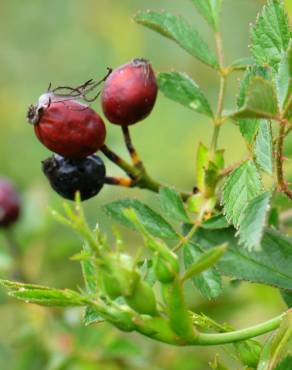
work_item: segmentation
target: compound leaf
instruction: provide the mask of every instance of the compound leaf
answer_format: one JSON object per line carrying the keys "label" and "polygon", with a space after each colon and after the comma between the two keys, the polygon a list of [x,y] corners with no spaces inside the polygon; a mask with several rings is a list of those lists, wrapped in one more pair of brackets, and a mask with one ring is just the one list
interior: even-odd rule
{"label": "compound leaf", "polygon": [[254,148],[255,153],[256,163],[266,172],[271,175],[273,174],[273,145],[272,130],[270,122],[265,120],[261,120],[255,144],[255,150]]}
{"label": "compound leaf", "polygon": [[267,5],[263,7],[262,11],[259,15],[255,26],[251,28],[251,33],[252,45],[251,50],[254,58],[259,65],[269,65],[276,69],[281,59],[281,56],[288,46],[291,35],[288,18],[285,12],[283,1],[279,0],[268,0]]}
{"label": "compound leaf", "polygon": [[134,15],[134,20],[139,24],[141,24],[153,30],[174,41],[190,54],[198,59],[202,62],[212,67],[217,69],[219,65],[216,56],[209,48],[205,41],[201,37],[194,27],[191,27],[185,19],[181,17],[178,17],[168,12],[142,11]]}
{"label": "compound leaf", "polygon": [[162,187],[159,192],[159,196],[161,204],[167,216],[178,221],[185,222],[190,222],[190,220],[187,214],[182,200],[181,197],[177,191],[173,188],[166,187]]}

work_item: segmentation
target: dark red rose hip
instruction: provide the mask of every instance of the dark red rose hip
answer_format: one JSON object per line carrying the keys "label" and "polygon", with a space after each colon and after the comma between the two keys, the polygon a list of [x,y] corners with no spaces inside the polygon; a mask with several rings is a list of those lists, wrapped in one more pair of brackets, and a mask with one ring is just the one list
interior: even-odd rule
{"label": "dark red rose hip", "polygon": [[17,192],[13,186],[8,180],[4,178],[0,178],[0,227],[4,228],[8,227],[12,224],[17,221],[20,213],[20,200],[19,196]]}
{"label": "dark red rose hip", "polygon": [[92,109],[86,105],[70,98],[62,97],[49,92],[40,96],[38,106],[30,106],[28,113],[28,119],[30,123],[34,124],[35,133],[42,144],[52,151],[68,158],[83,158],[94,153],[103,146],[105,140],[106,132],[104,123],[101,117]]}
{"label": "dark red rose hip", "polygon": [[135,59],[135,60],[116,69],[110,74],[105,83],[101,97],[102,106],[105,116],[111,122],[123,126],[131,125],[146,118],[149,115],[153,108],[157,97],[157,85],[155,75],[149,62],[142,59]]}
{"label": "dark red rose hip", "polygon": [[52,187],[58,194],[67,199],[74,200],[76,192],[79,191],[82,200],[86,200],[98,194],[104,185],[106,170],[103,162],[100,157],[93,155],[80,160],[64,158],[58,155],[55,155],[42,162],[42,168]]}

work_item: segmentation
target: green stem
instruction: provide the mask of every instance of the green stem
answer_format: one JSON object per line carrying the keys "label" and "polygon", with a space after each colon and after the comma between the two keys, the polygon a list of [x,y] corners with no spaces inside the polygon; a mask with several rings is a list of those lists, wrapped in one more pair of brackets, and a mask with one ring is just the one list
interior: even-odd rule
{"label": "green stem", "polygon": [[[141,161],[137,162],[135,165],[131,165],[111,150],[105,145],[100,149],[106,157],[127,173],[132,180],[132,182],[127,182],[126,186],[132,188],[137,187],[143,189],[147,189],[158,194],[160,187],[165,186],[165,185],[155,180],[148,174]],[[113,181],[113,178],[107,178],[109,183],[112,185],[118,185],[125,186],[126,183],[122,181],[119,185],[118,181]],[[191,195],[191,193],[185,192],[180,192],[181,197],[185,202]]]}
{"label": "green stem", "polygon": [[202,333],[198,334],[193,344],[202,345],[218,345],[241,341],[256,337],[277,329],[280,325],[282,321],[286,314],[286,312],[272,319],[260,324],[247,328],[241,330],[233,331],[225,333],[213,334]]}
{"label": "green stem", "polygon": [[16,280],[20,280],[24,282],[27,281],[23,267],[22,254],[21,249],[18,243],[15,238],[14,234],[12,230],[9,229],[5,231],[5,236],[10,255],[13,259],[13,276]]}
{"label": "green stem", "polygon": [[285,135],[286,127],[285,121],[280,121],[279,124],[280,125],[278,138],[277,147],[276,157],[277,167],[277,177],[279,189],[290,199],[292,199],[292,192],[289,188],[288,184],[285,180],[284,176],[283,161],[283,152]]}

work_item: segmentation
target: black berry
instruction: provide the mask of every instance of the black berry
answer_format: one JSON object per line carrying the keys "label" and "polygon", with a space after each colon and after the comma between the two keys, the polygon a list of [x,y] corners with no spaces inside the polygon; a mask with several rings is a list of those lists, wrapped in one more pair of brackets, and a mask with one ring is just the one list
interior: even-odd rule
{"label": "black berry", "polygon": [[95,155],[89,156],[83,159],[78,160],[65,158],[55,154],[55,155],[47,159],[42,162],[42,168],[52,187],[58,194],[67,199],[74,200],[76,192],[79,191],[82,200],[86,200],[98,194],[104,184],[106,171],[105,166],[101,158]]}

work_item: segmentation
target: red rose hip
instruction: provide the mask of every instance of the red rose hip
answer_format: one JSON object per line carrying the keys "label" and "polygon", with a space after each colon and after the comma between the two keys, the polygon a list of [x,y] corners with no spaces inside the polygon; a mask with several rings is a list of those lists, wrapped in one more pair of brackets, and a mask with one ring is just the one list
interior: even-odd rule
{"label": "red rose hip", "polygon": [[37,106],[30,106],[28,112],[28,119],[30,123],[34,124],[35,133],[38,138],[49,150],[66,157],[80,159],[85,157],[94,153],[103,146],[105,140],[106,132],[104,123],[101,117],[92,109],[86,105],[79,102],[69,97],[59,96],[49,92],[40,96]]}
{"label": "red rose hip", "polygon": [[142,120],[148,116],[153,109],[156,99],[158,90],[155,75],[149,62],[142,59],[135,59],[135,60],[116,69],[110,74],[106,81],[101,95],[102,107],[105,115],[110,122],[118,125],[125,126],[131,125]]}
{"label": "red rose hip", "polygon": [[20,199],[17,192],[13,186],[8,180],[4,178],[0,178],[0,228],[7,228],[12,224],[17,221],[20,213]]}

